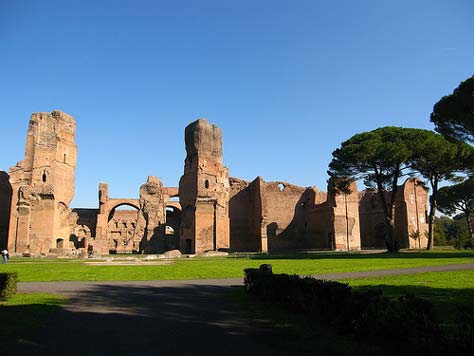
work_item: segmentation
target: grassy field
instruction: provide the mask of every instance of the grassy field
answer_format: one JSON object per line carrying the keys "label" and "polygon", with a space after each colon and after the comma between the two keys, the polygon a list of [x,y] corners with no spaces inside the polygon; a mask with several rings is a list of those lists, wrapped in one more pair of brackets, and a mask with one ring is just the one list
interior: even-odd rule
{"label": "grassy field", "polygon": [[279,256],[255,255],[235,255],[227,257],[219,257],[179,259],[168,265],[150,265],[145,264],[134,266],[94,266],[85,264],[83,260],[50,260],[17,258],[11,260],[7,265],[0,265],[0,272],[7,271],[17,271],[21,282],[34,281],[92,281],[137,280],[183,279],[222,278],[242,277],[244,268],[257,267],[263,263],[272,264],[274,273],[282,273],[306,275],[312,274],[378,270],[427,266],[431,266],[474,262],[474,251],[440,251],[427,252],[416,252],[385,253],[373,254],[347,253],[305,253]]}
{"label": "grassy field", "polygon": [[[248,295],[242,290],[232,290],[229,295],[229,299],[235,303],[242,311],[242,315],[247,319],[253,333],[253,337],[260,341],[280,350],[286,350],[290,353],[295,350],[303,353],[327,355],[375,355],[388,356],[392,354],[389,349],[362,343],[351,337],[341,335],[325,325],[321,325],[303,315],[290,312],[279,306],[263,303],[255,297]],[[453,332],[461,307],[466,306],[474,308],[474,271],[454,271],[448,272],[424,273],[413,275],[388,276],[386,277],[349,279],[344,281],[357,290],[382,289],[385,295],[390,298],[395,298],[408,293],[431,301],[441,326],[448,333]]]}
{"label": "grassy field", "polygon": [[55,295],[45,294],[18,294],[5,302],[0,302],[0,342],[3,350],[9,350],[8,345],[13,345],[20,340],[27,340],[32,333],[37,332],[38,328],[42,326],[49,316],[60,309],[60,307],[66,300],[64,297]]}
{"label": "grassy field", "polygon": [[325,325],[321,325],[310,320],[304,315],[290,312],[277,305],[265,304],[253,296],[247,295],[243,289],[232,289],[228,295],[229,302],[235,305],[236,310],[240,310],[241,317],[247,322],[249,336],[261,343],[266,344],[280,353],[285,352],[289,355],[323,355],[346,356],[396,356],[391,351],[375,345],[362,344],[350,337],[341,335]]}
{"label": "grassy field", "polygon": [[345,281],[356,289],[364,290],[373,289],[381,289],[386,297],[395,298],[405,294],[411,294],[431,301],[440,320],[446,327],[450,327],[455,323],[460,311],[460,307],[466,306],[474,309],[474,270],[470,271],[435,272],[431,273],[424,273],[413,275],[387,276],[383,277],[354,279]]}

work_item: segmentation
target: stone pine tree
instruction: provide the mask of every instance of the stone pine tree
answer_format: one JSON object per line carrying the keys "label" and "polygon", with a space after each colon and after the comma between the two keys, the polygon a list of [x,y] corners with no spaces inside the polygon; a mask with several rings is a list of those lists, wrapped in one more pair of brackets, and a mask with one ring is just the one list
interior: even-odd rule
{"label": "stone pine tree", "polygon": [[439,185],[442,181],[455,179],[455,174],[464,171],[469,164],[469,160],[473,153],[473,148],[464,142],[453,142],[449,141],[443,136],[432,131],[417,129],[407,129],[411,138],[409,142],[413,155],[411,163],[411,168],[418,173],[429,182],[431,190],[428,218],[428,240],[427,249],[431,249],[433,244],[435,216],[437,208]]}
{"label": "stone pine tree", "polygon": [[443,97],[435,104],[430,118],[436,127],[436,131],[444,135],[449,138],[474,143],[474,75],[463,82],[454,90],[452,94]]}
{"label": "stone pine tree", "polygon": [[458,212],[462,212],[466,220],[471,246],[474,246],[474,240],[472,223],[471,218],[472,214],[474,211],[474,179],[470,178],[460,183],[453,185],[440,188],[438,194],[438,204],[440,211],[451,216]]}
{"label": "stone pine tree", "polygon": [[394,235],[394,207],[400,178],[409,173],[409,163],[412,157],[412,151],[409,144],[411,138],[407,129],[396,127],[383,127],[372,131],[357,134],[341,144],[341,147],[333,151],[333,158],[329,166],[328,174],[333,178],[345,177],[346,181],[355,180],[363,180],[365,185],[369,188],[376,189],[383,208],[386,229],[385,238],[386,246],[389,251],[397,251],[400,247]]}

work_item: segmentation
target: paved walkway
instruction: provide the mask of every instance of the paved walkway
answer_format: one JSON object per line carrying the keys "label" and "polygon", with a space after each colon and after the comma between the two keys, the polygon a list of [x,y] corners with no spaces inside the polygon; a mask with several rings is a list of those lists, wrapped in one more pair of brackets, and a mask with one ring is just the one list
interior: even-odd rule
{"label": "paved walkway", "polygon": [[[251,331],[247,321],[225,297],[231,287],[242,286],[242,279],[210,279],[204,280],[105,282],[45,282],[19,283],[19,292],[38,292],[63,294],[71,299],[60,312],[53,315],[39,332],[30,340],[24,340],[17,349],[7,352],[12,355],[112,355],[116,356],[129,355],[219,355],[230,356],[255,355],[264,356],[268,355],[277,356],[285,354],[258,343],[249,335]],[[320,278],[335,279],[418,273],[426,272],[474,269],[474,264],[464,264],[379,271],[327,274],[314,276]]]}
{"label": "paved walkway", "polygon": [[[239,286],[243,286],[243,278],[229,278],[227,279],[208,279],[186,280],[166,280],[144,281],[118,281],[76,282],[28,282],[18,283],[18,288],[20,292],[35,293],[46,293],[61,294],[70,296],[87,289],[102,286],[113,286],[132,287],[136,286],[143,287],[154,287],[159,288],[163,287],[174,288],[188,287],[209,286],[222,287]],[[313,275],[316,278],[337,280],[355,278],[376,277],[402,275],[407,275],[430,272],[456,271],[465,270],[474,270],[474,263],[466,263],[464,264],[454,264],[438,266],[428,266],[396,269],[355,272],[332,273]]]}

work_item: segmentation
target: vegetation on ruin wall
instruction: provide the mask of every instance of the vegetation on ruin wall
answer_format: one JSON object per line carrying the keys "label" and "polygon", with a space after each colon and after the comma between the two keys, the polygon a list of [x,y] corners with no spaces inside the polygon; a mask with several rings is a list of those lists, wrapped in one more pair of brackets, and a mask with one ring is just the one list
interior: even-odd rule
{"label": "vegetation on ruin wall", "polygon": [[50,314],[59,311],[60,307],[66,300],[64,297],[55,295],[45,294],[17,294],[5,302],[0,302],[0,343],[4,350],[9,350],[9,345],[13,345],[20,339],[26,340],[38,330]]}
{"label": "vegetation on ruin wall", "polygon": [[473,262],[474,251],[455,251],[429,252],[420,252],[391,253],[373,254],[341,253],[326,253],[298,254],[277,256],[255,255],[244,256],[240,255],[223,258],[210,258],[176,259],[173,264],[163,265],[156,265],[118,266],[95,266],[87,265],[82,261],[14,259],[7,265],[0,265],[0,272],[7,271],[17,271],[20,282],[33,281],[80,281],[143,280],[199,279],[206,278],[237,278],[242,277],[244,268],[258,267],[262,262],[272,264],[275,273],[284,273],[305,275],[313,274],[382,270],[401,268],[442,265]]}

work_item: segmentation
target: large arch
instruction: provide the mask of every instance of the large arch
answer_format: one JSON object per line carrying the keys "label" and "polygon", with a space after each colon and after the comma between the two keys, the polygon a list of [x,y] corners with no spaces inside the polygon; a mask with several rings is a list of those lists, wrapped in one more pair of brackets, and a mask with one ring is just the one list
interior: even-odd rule
{"label": "large arch", "polygon": [[[133,236],[140,207],[139,199],[125,198],[113,198],[111,199],[105,199],[101,203],[97,220],[96,237],[96,248],[100,253],[121,252],[131,252],[134,248],[130,242]],[[133,213],[127,215],[126,211],[116,209],[123,206],[130,206],[137,214],[132,217]],[[119,217],[114,219],[118,212]]]}
{"label": "large arch", "polygon": [[166,206],[166,223],[165,232],[168,248],[173,249],[179,249],[179,233],[181,225],[182,214],[181,207],[177,207],[176,204],[172,204],[175,202],[168,202]]}
{"label": "large arch", "polygon": [[121,207],[130,207],[138,211],[140,210],[139,205],[128,202],[121,202],[113,206],[111,206],[108,215],[108,221],[110,221],[117,209]]}
{"label": "large arch", "polygon": [[[110,206],[111,208],[107,217],[107,234],[106,232],[108,252],[111,253],[132,253],[139,249],[134,240],[139,212],[138,206],[128,201],[126,202],[122,201]],[[128,209],[118,209],[121,207],[128,207]]]}

